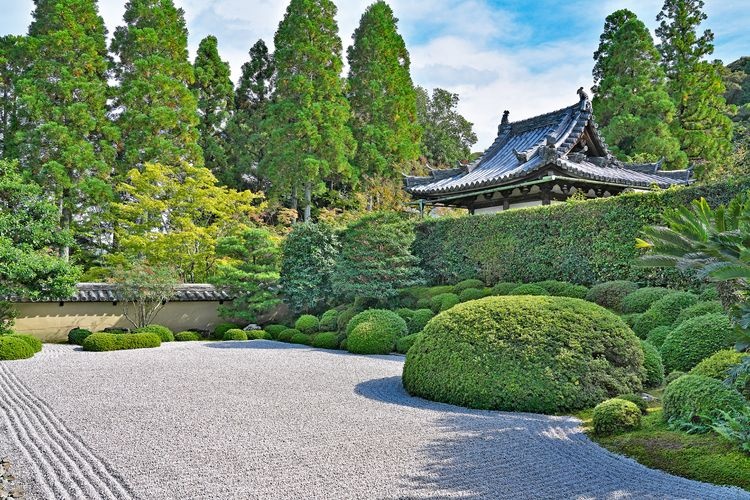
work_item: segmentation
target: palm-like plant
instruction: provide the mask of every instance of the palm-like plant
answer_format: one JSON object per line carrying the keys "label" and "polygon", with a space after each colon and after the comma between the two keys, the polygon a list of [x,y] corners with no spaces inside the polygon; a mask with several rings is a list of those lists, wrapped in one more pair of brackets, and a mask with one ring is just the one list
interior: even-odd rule
{"label": "palm-like plant", "polygon": [[[694,272],[699,278],[718,282],[734,281],[747,291],[750,280],[750,198],[746,193],[734,199],[725,207],[711,208],[705,199],[696,200],[688,206],[670,210],[663,215],[663,225],[647,227],[642,231],[642,237],[637,239],[637,247],[650,251],[640,259],[640,264],[649,267],[673,267],[681,270]],[[741,351],[750,349],[750,302],[743,300],[733,307],[732,313],[737,327],[738,339],[736,348]]]}

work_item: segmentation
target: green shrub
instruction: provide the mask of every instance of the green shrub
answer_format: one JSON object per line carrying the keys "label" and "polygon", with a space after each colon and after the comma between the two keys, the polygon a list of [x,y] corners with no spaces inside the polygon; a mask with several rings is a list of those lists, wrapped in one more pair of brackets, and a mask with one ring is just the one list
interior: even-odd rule
{"label": "green shrub", "polygon": [[288,329],[288,327],[284,325],[275,324],[265,325],[264,330],[274,339],[278,339],[279,334],[284,331]]}
{"label": "green shrub", "polygon": [[238,329],[231,329],[225,332],[223,340],[228,341],[244,341],[248,340],[248,335],[244,330]]}
{"label": "green shrub", "polygon": [[453,293],[460,294],[464,291],[470,289],[480,289],[484,288],[485,284],[481,280],[475,279],[468,279],[460,282],[453,286]]}
{"label": "green shrub", "polygon": [[308,334],[312,334],[318,332],[319,328],[319,322],[318,318],[312,315],[306,314],[299,317],[295,323],[294,328],[304,333]]}
{"label": "green shrub", "polygon": [[459,297],[459,302],[465,302],[480,299],[485,297],[486,295],[482,289],[474,288],[468,288],[460,292]]}
{"label": "green shrub", "polygon": [[290,343],[296,344],[307,345],[311,345],[313,340],[313,335],[307,334],[301,332],[293,335],[290,339]]}
{"label": "green shrub", "polygon": [[347,337],[347,351],[358,354],[388,354],[394,350],[397,337],[394,331],[375,321],[359,322],[350,332]]}
{"label": "green shrub", "polygon": [[288,328],[282,332],[278,335],[277,340],[284,342],[290,342],[293,336],[294,336],[301,333],[303,333],[298,330],[290,328]]}
{"label": "green shrub", "polygon": [[725,313],[720,301],[709,301],[707,302],[698,302],[682,310],[677,317],[671,326],[675,328],[685,321],[692,318],[708,314],[721,313]]}
{"label": "green shrub", "polygon": [[161,339],[158,334],[154,333],[113,334],[109,333],[94,333],[86,338],[83,343],[83,350],[98,352],[160,347],[161,343]]}
{"label": "green shrub", "polygon": [[432,303],[431,299],[426,298],[422,298],[417,300],[415,307],[418,309],[416,310],[423,309],[427,309],[431,308]]}
{"label": "green shrub", "polygon": [[162,342],[170,342],[174,341],[174,335],[172,331],[167,327],[160,325],[153,324],[147,326],[136,329],[133,333],[151,333],[155,334],[159,336]]}
{"label": "green shrub", "polygon": [[709,357],[704,359],[691,369],[689,373],[692,375],[699,375],[716,379],[722,381],[726,380],[729,374],[729,370],[740,364],[744,358],[750,356],[748,353],[740,353],[733,349],[725,349],[717,352]]}
{"label": "green shrub", "polygon": [[672,326],[660,326],[651,330],[646,337],[646,340],[654,346],[660,349],[664,342],[666,338],[672,331]]}
{"label": "green shrub", "polygon": [[332,331],[337,329],[337,323],[338,311],[334,309],[330,309],[322,314],[319,324],[319,329],[322,331]]}
{"label": "green shrub", "polygon": [[551,280],[540,281],[532,284],[539,286],[547,290],[548,294],[554,296],[560,296],[584,299],[588,292],[588,288],[584,286],[574,284],[562,281]]}
{"label": "green shrub", "polygon": [[413,334],[421,332],[429,321],[429,320],[433,318],[435,314],[433,313],[431,309],[426,308],[416,310],[407,324],[409,334]]}
{"label": "green shrub", "polygon": [[669,373],[665,378],[664,385],[667,386],[672,383],[672,382],[685,375],[686,375],[686,373],[682,371],[678,370],[674,370]]}
{"label": "green shrub", "polygon": [[647,341],[641,340],[641,346],[644,352],[644,366],[646,370],[646,376],[643,381],[645,386],[650,388],[660,386],[664,381],[665,371],[661,355],[658,349],[653,345]]}
{"label": "green shrub", "polygon": [[68,334],[68,343],[72,344],[81,345],[86,338],[94,332],[89,331],[91,330],[80,328],[75,328],[70,330]]}
{"label": "green shrub", "polygon": [[461,302],[457,294],[451,293],[445,293],[443,294],[439,294],[432,298],[431,303],[431,309],[436,313],[441,312],[447,310]]}
{"label": "green shrub", "polygon": [[413,316],[414,312],[412,309],[404,308],[400,308],[395,311],[402,319],[408,323]]}
{"label": "green shrub", "polygon": [[586,296],[586,300],[593,302],[601,306],[620,313],[623,299],[628,295],[634,292],[638,289],[638,285],[633,282],[625,280],[615,280],[597,284],[591,287]]}
{"label": "green shrub", "polygon": [[640,428],[641,422],[641,412],[636,404],[628,400],[617,398],[609,399],[597,405],[593,411],[593,431],[598,435],[606,436],[634,430]]}
{"label": "green shrub", "polygon": [[38,339],[30,335],[24,334],[13,334],[14,337],[19,338],[28,344],[32,349],[36,353],[42,351],[42,342]]}
{"label": "green shrub", "polygon": [[183,331],[175,334],[174,337],[175,341],[198,341],[202,340],[201,336],[197,332],[189,331]]}
{"label": "green shrub", "polygon": [[421,332],[415,333],[397,339],[396,344],[396,352],[403,354],[406,354],[409,349],[416,341],[422,334]]}
{"label": "green shrub", "polygon": [[524,284],[517,287],[511,291],[509,295],[516,296],[524,295],[541,296],[546,296],[550,293],[544,288],[538,285],[532,284]]}
{"label": "green shrub", "polygon": [[501,296],[510,295],[512,291],[522,284],[519,283],[509,282],[501,282],[492,287],[492,295]]}
{"label": "green shrub", "polygon": [[704,417],[709,419],[718,414],[719,410],[728,411],[737,411],[746,406],[747,402],[738,391],[715,379],[698,375],[692,375],[688,374],[678,378],[668,385],[663,395],[663,406],[664,418],[667,422],[701,424],[707,424]]}
{"label": "green shrub", "polygon": [[645,339],[648,333],[653,329],[660,326],[672,325],[679,315],[681,311],[695,304],[699,300],[696,295],[689,292],[674,292],[665,296],[652,304],[649,308],[635,323],[632,330],[641,338]]}
{"label": "green shrub", "polygon": [[641,317],[643,313],[630,313],[628,314],[623,314],[621,317],[631,329],[635,323]]}
{"label": "green shrub", "polygon": [[642,415],[646,415],[648,412],[648,403],[638,394],[631,393],[629,394],[619,395],[615,398],[631,402],[637,406]]}
{"label": "green shrub", "polygon": [[347,347],[347,339],[345,338],[340,342],[339,347],[339,349],[342,350],[348,350]]}
{"label": "green shrub", "polygon": [[728,317],[723,314],[710,314],[685,321],[668,335],[660,349],[666,370],[670,371],[674,370],[689,371],[701,361],[716,352],[733,344],[733,327]]}
{"label": "green shrub", "polygon": [[273,338],[269,333],[263,330],[251,330],[246,332],[248,340],[272,340]]}
{"label": "green shrub", "polygon": [[355,316],[360,312],[354,308],[349,308],[339,313],[337,320],[337,332],[346,332],[348,324],[354,316]]}
{"label": "green shrub", "polygon": [[0,360],[14,360],[27,359],[34,356],[35,352],[31,345],[23,339],[16,335],[2,335],[0,338]]}
{"label": "green shrub", "polygon": [[712,301],[720,301],[720,295],[718,289],[714,286],[709,286],[702,291],[699,297],[701,301],[707,302]]}
{"label": "green shrub", "polygon": [[673,291],[660,287],[646,287],[637,290],[625,296],[621,303],[620,309],[624,314],[635,313],[643,313],[650,308],[652,304]]}
{"label": "green shrub", "polygon": [[487,298],[462,304],[432,319],[407,354],[403,375],[404,386],[412,395],[472,408],[551,413],[561,412],[590,407],[615,394],[640,391],[645,374],[642,349],[632,331],[614,314],[599,306],[579,299],[556,297],[509,296]]}
{"label": "green shrub", "polygon": [[229,330],[234,329],[238,329],[239,325],[232,323],[219,323],[214,329],[212,336],[213,339],[218,340],[224,340],[224,334]]}
{"label": "green shrub", "polygon": [[312,346],[317,348],[326,349],[337,349],[339,346],[339,338],[337,332],[322,332],[315,336],[312,342]]}
{"label": "green shrub", "polygon": [[378,325],[379,329],[389,334],[393,334],[395,344],[395,338],[399,338],[408,334],[408,329],[405,321],[395,313],[391,311],[380,309],[371,309],[358,314],[348,323],[346,331],[348,337],[359,324],[366,323],[374,323]]}

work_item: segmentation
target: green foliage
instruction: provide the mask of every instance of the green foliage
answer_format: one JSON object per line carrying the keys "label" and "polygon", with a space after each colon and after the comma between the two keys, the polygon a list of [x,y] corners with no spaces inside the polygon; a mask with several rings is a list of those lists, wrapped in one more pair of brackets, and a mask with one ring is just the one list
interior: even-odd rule
{"label": "green foliage", "polygon": [[295,323],[294,328],[306,334],[311,334],[319,332],[320,325],[319,321],[317,317],[312,315],[306,314],[299,317]]}
{"label": "green foliage", "polygon": [[13,328],[18,312],[12,303],[0,300],[0,335],[9,334],[13,332]]}
{"label": "green foliage", "polygon": [[492,294],[497,296],[510,295],[512,291],[516,288],[521,285],[520,283],[508,282],[502,282],[498,283],[492,287]]}
{"label": "green foliage", "polygon": [[333,331],[337,330],[338,323],[337,322],[339,312],[335,309],[331,309],[323,313],[320,318],[319,327],[321,331]]}
{"label": "green foliage", "polygon": [[615,398],[631,402],[637,406],[639,410],[642,415],[648,415],[648,403],[638,394],[631,393],[629,394],[619,395]]}
{"label": "green foliage", "polygon": [[481,280],[475,279],[467,279],[469,280],[464,280],[454,285],[453,290],[454,293],[459,294],[464,291],[468,289],[484,289],[484,284]]}
{"label": "green foliage", "polygon": [[750,406],[745,406],[742,410],[735,412],[720,411],[718,416],[714,418],[710,425],[711,429],[722,437],[738,446],[744,453],[750,455]]}
{"label": "green foliage", "polygon": [[284,342],[290,342],[293,337],[300,334],[304,335],[299,330],[288,328],[277,335],[277,340]]}
{"label": "green foliage", "polygon": [[349,352],[360,354],[388,354],[394,350],[396,342],[398,338],[395,331],[390,325],[372,320],[357,323],[348,333],[346,347]]}
{"label": "green foliage", "polygon": [[16,335],[2,335],[0,338],[0,360],[12,360],[27,359],[34,356],[35,352],[31,345]]}
{"label": "green foliage", "polygon": [[539,286],[545,289],[549,295],[556,296],[561,296],[584,299],[588,292],[588,288],[580,285],[576,285],[566,282],[554,280],[547,280],[539,282],[533,283],[533,285]]}
{"label": "green foliage", "polygon": [[158,335],[162,342],[171,342],[175,340],[173,332],[167,327],[161,325],[152,324],[142,327],[136,329],[133,333],[152,333]]}
{"label": "green foliage", "polygon": [[725,385],[721,382],[712,378],[689,374],[680,377],[668,385],[664,393],[663,399],[664,419],[668,422],[678,424],[705,424],[721,410],[726,411],[737,411],[746,406],[747,402],[738,391]]}
{"label": "green foliage", "polygon": [[317,348],[326,349],[338,349],[339,345],[339,338],[337,332],[323,332],[316,334],[312,341],[312,346]]}
{"label": "green foliage", "polygon": [[189,331],[182,331],[184,332],[179,332],[174,335],[174,339],[179,342],[186,341],[199,341],[203,338],[197,332]]}
{"label": "green foliage", "polygon": [[434,89],[431,96],[427,90],[418,86],[416,92],[417,118],[423,129],[421,152],[431,166],[448,166],[453,167],[457,162],[469,159],[471,146],[476,143],[477,137],[473,130],[473,124],[464,118],[457,110],[459,96],[446,90],[438,88]]}
{"label": "green foliage", "polygon": [[534,284],[523,284],[513,289],[509,295],[515,295],[513,296],[522,295],[545,296],[550,295],[548,291],[544,288],[538,285]]}
{"label": "green foliage", "polygon": [[641,344],[644,354],[644,366],[646,371],[646,375],[643,381],[645,387],[649,388],[658,387],[664,382],[665,374],[665,370],[660,352],[657,348],[649,342],[641,340]]}
{"label": "green foliage", "polygon": [[395,347],[397,353],[406,354],[411,347],[421,336],[421,332],[417,332],[400,338],[396,340],[396,345]]}
{"label": "green foliage", "polygon": [[461,302],[459,296],[454,293],[444,293],[434,296],[431,300],[431,308],[434,313],[438,313],[447,310]]}
{"label": "green foliage", "polygon": [[158,347],[162,344],[160,338],[157,334],[151,333],[125,334],[95,333],[86,338],[83,343],[83,350],[98,352]]}
{"label": "green foliage", "polygon": [[13,334],[13,336],[22,340],[28,344],[32,349],[34,353],[40,352],[42,349],[42,342],[38,339],[30,335],[24,334]]}
{"label": "green foliage", "polygon": [[625,280],[615,280],[594,285],[589,290],[585,298],[589,301],[616,312],[620,312],[623,299],[628,295],[634,292],[638,289],[638,284]]}
{"label": "green foliage", "polygon": [[726,349],[717,352],[710,356],[704,359],[690,370],[690,375],[699,375],[716,379],[722,381],[726,380],[729,375],[729,371],[736,366],[740,364],[745,357],[750,357],[750,355],[744,354],[731,349]]}
{"label": "green foliage", "polygon": [[697,296],[689,292],[673,292],[666,295],[652,304],[646,312],[637,320],[633,326],[633,331],[641,338],[645,338],[650,331],[659,326],[672,325],[682,310],[695,304],[698,300]]}
{"label": "green foliage", "polygon": [[665,367],[667,371],[677,370],[688,371],[705,358],[722,349],[732,345],[733,329],[730,321],[724,314],[709,314],[687,320],[669,334],[661,347],[661,351]]}
{"label": "green foliage", "polygon": [[226,341],[243,341],[248,340],[248,335],[244,330],[238,329],[230,329],[224,333],[223,340]]}
{"label": "green foliage", "polygon": [[[216,340],[223,340],[224,334],[228,331],[232,329],[237,329],[239,325],[232,323],[219,323],[214,329],[212,333],[212,338]],[[283,327],[284,330],[288,327]]]}
{"label": "green foliage", "polygon": [[364,217],[349,226],[341,235],[341,250],[336,260],[336,269],[332,279],[333,288],[337,296],[347,302],[352,301],[356,298],[372,301],[378,304],[385,305],[400,295],[400,289],[421,284],[422,281],[417,259],[410,253],[410,247],[415,238],[411,224],[400,215],[395,213],[380,213]]}
{"label": "green foliage", "polygon": [[312,345],[313,340],[313,336],[308,334],[302,333],[301,332],[293,335],[289,340],[289,342],[295,344],[308,345]]}
{"label": "green foliage", "polygon": [[682,371],[678,370],[674,370],[669,373],[665,378],[664,385],[667,386],[672,383],[672,382],[685,375],[686,375],[686,373]]}
{"label": "green foliage", "polygon": [[393,311],[381,309],[370,309],[357,314],[349,322],[346,327],[347,338],[358,325],[365,323],[374,323],[378,325],[377,331],[386,333],[393,336],[394,340],[408,334],[407,326],[405,321]]}
{"label": "green foliage", "polygon": [[83,341],[93,333],[89,330],[81,328],[75,328],[70,330],[68,334],[68,343],[73,344],[79,345],[83,345]]}
{"label": "green foliage", "polygon": [[628,313],[630,314],[625,314],[621,316],[621,317],[631,329],[637,320],[641,317],[643,313]]}
{"label": "green foliage", "polygon": [[655,302],[661,299],[674,291],[659,287],[645,287],[625,296],[621,304],[621,308],[624,313],[645,313],[651,306]]}
{"label": "green foliage", "polygon": [[340,312],[337,319],[337,331],[341,333],[346,332],[348,323],[350,322],[353,317],[357,315],[360,311],[353,307],[350,307]]}
{"label": "green foliage", "polygon": [[641,424],[641,412],[638,406],[632,401],[623,399],[618,397],[618,398],[609,399],[597,405],[593,411],[593,425],[594,433],[601,435],[609,435],[626,432],[638,429]]}
{"label": "green foliage", "polygon": [[716,301],[720,300],[720,296],[718,288],[715,286],[708,286],[700,293],[699,297],[702,302],[709,302]]}
{"label": "green foliage", "polygon": [[459,297],[459,302],[464,302],[472,300],[476,300],[487,296],[482,289],[473,288],[469,288],[460,292]]}
{"label": "green foliage", "polygon": [[636,337],[618,317],[597,305],[577,299],[558,297],[509,296],[505,297],[491,297],[458,305],[432,319],[425,328],[421,337],[408,351],[403,374],[404,385],[411,395],[472,408],[554,413],[592,406],[613,395],[640,391],[644,375],[643,352]]}
{"label": "green foliage", "polygon": [[264,330],[270,334],[273,339],[278,339],[279,334],[284,331],[288,329],[288,327],[284,325],[273,324],[264,326]]}
{"label": "green foliage", "polygon": [[435,314],[431,309],[424,308],[415,310],[411,318],[407,322],[408,330],[409,334],[415,334],[421,332],[427,324],[429,320],[433,318]]}
{"label": "green foliage", "polygon": [[248,340],[273,340],[273,337],[267,332],[263,330],[251,330],[246,332]]}
{"label": "green foliage", "polygon": [[685,321],[692,318],[709,314],[720,314],[725,312],[720,301],[714,301],[702,302],[700,301],[695,304],[682,310],[677,317],[672,325],[673,329]]}
{"label": "green foliage", "polygon": [[141,328],[151,324],[159,312],[176,293],[177,281],[174,271],[170,268],[162,266],[150,266],[140,261],[132,262],[128,267],[120,267],[113,270],[111,280],[115,287],[125,318],[136,328]]}
{"label": "green foliage", "polygon": [[323,224],[316,224],[304,223],[295,225],[293,230],[284,241],[282,248],[282,258],[280,283],[284,296],[294,311],[314,311],[323,307],[330,299],[333,294],[331,283],[337,256],[339,252],[339,241],[332,228]]}
{"label": "green foliage", "polygon": [[660,349],[668,335],[672,332],[672,326],[660,326],[653,329],[647,334],[646,339],[647,342]]}

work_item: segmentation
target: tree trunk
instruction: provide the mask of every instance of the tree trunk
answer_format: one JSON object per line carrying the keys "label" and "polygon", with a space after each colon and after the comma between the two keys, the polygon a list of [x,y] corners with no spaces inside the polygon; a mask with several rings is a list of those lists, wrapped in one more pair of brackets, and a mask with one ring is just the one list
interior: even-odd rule
{"label": "tree trunk", "polygon": [[[65,207],[65,199],[68,193],[63,192],[59,202],[60,224],[60,228],[65,232],[70,231],[72,215],[70,209]],[[66,262],[68,262],[70,258],[70,248],[67,244],[60,248],[60,257]]]}
{"label": "tree trunk", "polygon": [[307,181],[305,185],[305,190],[304,197],[305,195],[304,204],[304,222],[310,222],[311,218],[311,182]]}

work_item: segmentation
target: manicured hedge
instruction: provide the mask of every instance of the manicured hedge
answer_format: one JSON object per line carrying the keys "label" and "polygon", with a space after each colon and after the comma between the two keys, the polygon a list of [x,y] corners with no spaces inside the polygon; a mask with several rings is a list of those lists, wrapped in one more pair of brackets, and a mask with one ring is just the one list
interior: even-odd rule
{"label": "manicured hedge", "polygon": [[475,300],[483,298],[487,295],[483,289],[473,288],[468,288],[460,292],[459,297],[459,302],[466,302],[471,300]]}
{"label": "manicured hedge", "polygon": [[663,402],[664,420],[669,421],[700,423],[702,416],[710,417],[717,414],[719,410],[730,412],[740,409],[747,405],[747,402],[738,391],[715,379],[698,375],[692,375],[688,374],[680,377],[668,385],[664,393]]}
{"label": "manicured hedge", "polygon": [[153,333],[159,336],[162,342],[171,342],[175,340],[173,332],[167,327],[161,325],[153,324],[147,326],[136,329],[133,333]]}
{"label": "manicured hedge", "polygon": [[152,333],[117,334],[103,333],[94,333],[85,339],[83,343],[83,349],[86,351],[93,351],[97,352],[160,347],[161,340],[158,334]]}
{"label": "manicured hedge", "polygon": [[224,335],[223,340],[228,341],[243,341],[248,340],[247,334],[244,330],[238,329],[231,329],[226,331]]}
{"label": "manicured hedge", "polygon": [[224,335],[228,330],[235,329],[239,328],[239,325],[232,323],[221,323],[216,326],[213,331],[212,338],[216,340],[224,340]]}
{"label": "manicured hedge", "polygon": [[413,334],[421,332],[429,321],[435,315],[431,309],[417,309],[407,323],[408,329],[408,334]]}
{"label": "manicured hedge", "polygon": [[520,283],[512,282],[500,282],[492,287],[492,294],[499,296],[509,295],[514,289],[521,285]]}
{"label": "manicured hedge", "polygon": [[546,280],[534,283],[534,284],[540,286],[546,290],[547,290],[548,294],[554,296],[560,296],[584,299],[589,291],[585,286],[554,280]]}
{"label": "manicured hedge", "polygon": [[13,334],[13,336],[22,340],[28,344],[32,349],[36,353],[42,351],[42,342],[38,339],[30,335],[24,334]]}
{"label": "manicured hedge", "polygon": [[33,357],[35,353],[34,349],[25,341],[21,338],[15,335],[2,335],[0,338],[0,360],[12,360],[27,359]]}
{"label": "manicured hedge", "polygon": [[313,336],[309,334],[301,333],[301,332],[292,336],[289,343],[304,345],[311,345],[313,341]]}
{"label": "manicured hedge", "polygon": [[622,301],[624,297],[634,292],[639,288],[637,284],[633,282],[625,280],[616,280],[597,284],[592,287],[587,293],[586,300],[596,303],[601,306],[620,313]]}
{"label": "manicured hedge", "polygon": [[544,288],[538,285],[534,284],[524,284],[517,287],[511,291],[509,295],[518,296],[522,295],[526,295],[541,296],[550,295],[548,291]]}
{"label": "manicured hedge", "polygon": [[750,356],[748,353],[740,353],[733,349],[726,349],[717,352],[703,360],[690,370],[689,374],[696,375],[701,375],[723,381],[727,379],[729,370],[740,364],[744,358]]}
{"label": "manicured hedge", "polygon": [[298,334],[303,333],[298,330],[289,328],[288,328],[283,331],[277,336],[277,340],[284,342],[290,342],[293,337]]}
{"label": "manicured hedge", "polygon": [[395,338],[399,338],[408,334],[408,329],[406,323],[402,318],[392,311],[381,309],[372,309],[362,312],[353,317],[347,326],[347,338],[359,324],[369,322],[378,324],[381,328],[393,334],[395,343]]}
{"label": "manicured hedge", "polygon": [[673,329],[686,320],[696,317],[714,313],[725,313],[721,302],[717,301],[700,301],[685,309],[683,309],[673,323],[672,325]]}
{"label": "manicured hedge", "polygon": [[614,398],[605,401],[599,404],[594,408],[592,420],[594,433],[604,436],[635,430],[639,428],[641,423],[641,412],[637,405],[630,401],[619,398]]}
{"label": "manicured hedge", "polygon": [[646,415],[648,412],[648,404],[639,394],[629,393],[631,394],[618,395],[616,399],[620,399],[634,403],[638,408],[642,415]]}
{"label": "manicured hedge", "polygon": [[454,287],[454,293],[459,294],[465,290],[470,289],[480,289],[484,288],[484,284],[481,280],[475,279],[469,279],[457,283]]}
{"label": "manicured hedge", "polygon": [[646,341],[647,341],[655,347],[660,349],[668,335],[672,332],[672,326],[660,326],[651,330],[646,337]]}
{"label": "manicured hedge", "polygon": [[248,340],[272,340],[273,338],[269,333],[263,330],[250,330],[246,332]]}
{"label": "manicured hedge", "polygon": [[273,339],[278,339],[279,334],[284,331],[288,329],[288,327],[284,325],[275,324],[265,325],[264,330],[268,332]]}
{"label": "manicured hedge", "polygon": [[683,310],[693,305],[698,301],[698,297],[694,294],[687,292],[673,292],[665,296],[652,304],[649,308],[633,325],[633,331],[641,338],[645,339],[648,333],[655,328],[659,326],[672,325],[681,312]]}
{"label": "manicured hedge", "polygon": [[335,332],[321,332],[315,336],[312,342],[312,346],[317,348],[328,349],[336,349],[339,347],[339,343],[338,334]]}
{"label": "manicured hedge", "polygon": [[666,338],[660,349],[665,367],[667,371],[679,370],[687,372],[704,359],[722,349],[729,347],[733,344],[733,325],[727,316],[723,314],[710,314],[687,320],[670,333]]}
{"label": "manicured hedge", "polygon": [[636,337],[620,318],[598,305],[578,299],[561,297],[507,296],[486,298],[458,305],[432,319],[407,354],[403,374],[404,386],[412,395],[472,408],[554,413],[590,407],[613,395],[640,391],[645,374],[643,352]]}
{"label": "manicured hedge", "polygon": [[665,375],[665,371],[661,355],[658,349],[649,342],[641,340],[641,346],[644,352],[644,366],[646,370],[646,376],[644,380],[644,385],[647,387],[658,387],[663,383]]}
{"label": "manicured hedge", "polygon": [[649,309],[652,304],[673,291],[662,287],[646,287],[637,290],[625,296],[622,301],[620,308],[623,313],[627,314],[640,313],[644,313]]}
{"label": "manicured hedge", "polygon": [[337,324],[338,310],[332,309],[323,313],[320,319],[319,325],[320,331],[333,331],[337,329]]}
{"label": "manicured hedge", "polygon": [[299,317],[295,323],[295,329],[296,329],[306,334],[312,334],[318,332],[320,326],[318,318],[312,315],[306,314]]}
{"label": "manicured hedge", "polygon": [[89,331],[91,330],[80,328],[73,328],[68,334],[68,343],[78,345],[82,345],[84,340],[94,332]]}
{"label": "manicured hedge", "polygon": [[189,331],[183,331],[175,334],[174,337],[175,341],[181,342],[188,341],[198,341],[202,340],[201,336],[197,332]]}
{"label": "manicured hedge", "polygon": [[449,309],[459,303],[460,303],[460,299],[458,295],[454,293],[444,293],[434,296],[431,300],[431,309],[436,313],[438,313]]}
{"label": "manicured hedge", "polygon": [[346,346],[348,351],[357,354],[389,354],[394,350],[396,342],[398,338],[394,330],[374,321],[368,321],[357,324],[350,332],[347,337],[347,342]]}
{"label": "manicured hedge", "polygon": [[421,332],[412,334],[399,338],[396,342],[396,352],[403,354],[406,354],[411,347],[422,334]]}

